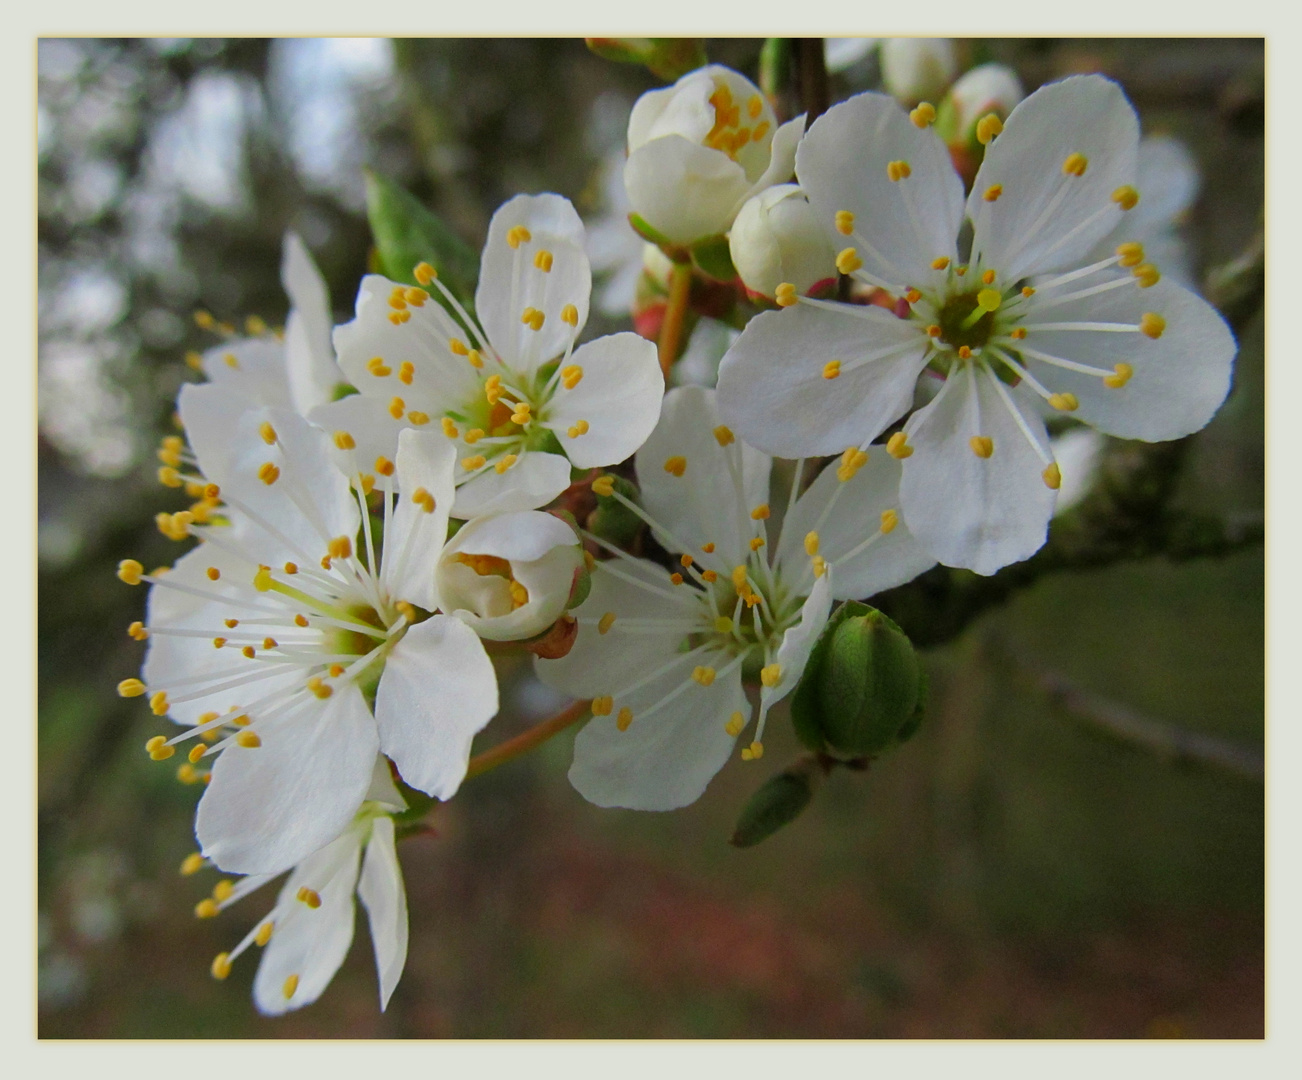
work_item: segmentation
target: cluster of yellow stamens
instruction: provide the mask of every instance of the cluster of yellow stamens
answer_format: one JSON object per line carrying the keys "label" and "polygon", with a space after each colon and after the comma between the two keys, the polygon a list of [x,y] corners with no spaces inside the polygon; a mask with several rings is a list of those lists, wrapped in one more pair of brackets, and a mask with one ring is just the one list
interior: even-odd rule
{"label": "cluster of yellow stamens", "polygon": [[[730,89],[725,85],[719,84],[708,100],[714,109],[715,119],[714,125],[703,141],[705,146],[721,151],[735,161],[737,153],[751,142],[760,142],[768,133],[770,124],[763,120],[752,128],[742,124],[741,106],[734,103]],[[755,121],[763,111],[763,100],[757,95],[751,95],[745,106],[748,120]]]}

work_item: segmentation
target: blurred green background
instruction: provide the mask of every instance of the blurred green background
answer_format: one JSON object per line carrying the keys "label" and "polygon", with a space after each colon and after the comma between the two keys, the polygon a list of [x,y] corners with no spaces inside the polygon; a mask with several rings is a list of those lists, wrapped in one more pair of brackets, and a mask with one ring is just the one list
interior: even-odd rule
{"label": "blurred green background", "polygon": [[[1264,747],[1262,551],[1176,565],[1157,559],[1045,579],[928,656],[935,705],[919,737],[863,774],[835,773],[802,819],[760,847],[742,852],[725,843],[740,803],[798,748],[783,724],[772,725],[763,765],[730,764],[696,806],[668,816],[596,809],[567,785],[571,735],[473,782],[401,851],[412,916],[407,974],[382,1015],[364,919],[345,965],[320,1003],[278,1021],[258,1018],[247,993],[257,957],[245,957],[225,984],[209,978],[211,956],[234,945],[272,900],[259,894],[208,922],[191,915],[215,877],[180,878],[198,791],[140,752],[157,721],[112,687],[137,671],[143,649],[124,633],[145,599],[113,578],[119,558],[168,563],[178,550],[155,531],[152,515],[176,501],[154,482],[153,448],[168,426],[186,350],[211,344],[190,319],[199,306],[226,320],[285,317],[278,270],[282,232],[297,229],[329,279],[337,322],[346,320],[369,253],[361,169],[368,166],[408,186],[478,248],[493,208],[514,193],[554,190],[599,213],[601,163],[620,146],[631,102],[658,82],[642,70],[596,59],[578,41],[42,40],[39,52],[40,377],[39,514],[39,1026],[42,1037],[945,1037],[1261,1037],[1264,1027],[1264,810],[1262,781],[1213,766],[1177,762],[1113,737],[1045,692],[1045,677],[1062,678],[1157,721],[1228,740],[1251,755]],[[1236,256],[1259,226],[1263,192],[1261,40],[964,41],[968,61],[998,59],[1016,66],[1028,90],[1061,74],[1096,69],[1121,80],[1149,131],[1184,139],[1204,173],[1187,229],[1197,267]],[[1179,497],[1183,504],[1252,520],[1263,508],[1263,357],[1260,313],[1244,329],[1232,398],[1195,443]],[[512,658],[501,662],[505,707],[480,744],[511,735],[558,704]],[[710,41],[709,56],[754,75],[759,41]],[[872,57],[833,78],[834,99],[876,84]]]}

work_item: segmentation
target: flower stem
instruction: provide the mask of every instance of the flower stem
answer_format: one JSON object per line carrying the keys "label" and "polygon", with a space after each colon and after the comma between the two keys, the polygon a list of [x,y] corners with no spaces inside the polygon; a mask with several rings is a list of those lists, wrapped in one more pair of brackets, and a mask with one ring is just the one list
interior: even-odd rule
{"label": "flower stem", "polygon": [[581,699],[554,716],[538,724],[517,736],[473,757],[469,762],[466,774],[467,779],[477,776],[535,748],[588,715],[590,702]]}
{"label": "flower stem", "polygon": [[680,350],[681,340],[689,298],[692,272],[692,264],[688,262],[674,262],[671,274],[667,305],[658,341],[658,352],[662,372],[667,380],[672,366]]}

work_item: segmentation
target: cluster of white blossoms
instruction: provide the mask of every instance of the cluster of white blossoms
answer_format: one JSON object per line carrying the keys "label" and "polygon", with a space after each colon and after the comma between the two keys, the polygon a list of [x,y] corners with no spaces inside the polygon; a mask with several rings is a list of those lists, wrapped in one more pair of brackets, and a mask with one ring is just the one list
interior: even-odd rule
{"label": "cluster of white blossoms", "polygon": [[[187,875],[210,865],[242,880],[221,879],[196,913],[211,917],[287,872],[273,908],[211,966],[218,979],[254,944],[264,950],[253,988],[257,1008],[274,1015],[316,1000],[341,964],[353,934],[356,894],[368,912],[384,1007],[405,965],[408,909],[394,842],[415,795],[447,801],[469,773],[472,741],[499,710],[497,677],[484,641],[530,643],[540,680],[587,703],[592,717],[576,738],[570,781],[595,805],[667,811],[693,802],[732,755],[757,761],[774,705],[795,691],[838,601],[867,599],[940,563],[989,574],[1041,547],[1063,478],[1044,420],[1061,412],[1117,437],[1170,440],[1203,427],[1227,393],[1235,345],[1222,319],[1190,290],[1165,278],[1151,256],[1192,191],[1186,168],[1180,192],[1139,213],[1141,175],[1179,174],[1168,146],[1141,152],[1136,115],[1115,83],[1097,76],[1069,78],[1022,98],[1017,81],[989,71],[949,91],[954,130],[984,150],[969,194],[955,165],[964,149],[936,134],[937,108],[867,92],[831,108],[806,131],[803,117],[779,125],[771,103],[742,75],[711,65],[643,97],[632,111],[623,179],[635,223],[678,267],[728,236],[739,281],[710,284],[766,306],[728,346],[714,387],[664,388],[676,352],[625,332],[583,341],[592,282],[583,223],[560,195],[516,196],[492,216],[471,313],[424,261],[408,283],[365,276],[351,321],[332,330],[328,290],[299,239],[287,237],[282,274],[292,305],[285,332],[223,342],[193,362],[209,381],[183,387],[177,409],[186,436],[164,440],[160,478],[194,501],[157,521],[169,538],[197,541],[169,570],[122,561],[120,579],[150,585],[146,616],[130,633],[149,645],[141,674],[118,687],[179,727],[146,745],[156,761],[182,753],[181,779],[204,785]],[[956,73],[952,49],[926,42],[921,54],[888,47],[882,58],[903,98],[946,86]]]}

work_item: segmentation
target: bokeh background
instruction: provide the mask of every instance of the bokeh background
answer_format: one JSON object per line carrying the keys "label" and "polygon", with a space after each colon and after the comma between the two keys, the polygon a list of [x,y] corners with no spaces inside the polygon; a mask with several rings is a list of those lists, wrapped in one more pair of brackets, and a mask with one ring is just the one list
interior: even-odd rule
{"label": "bokeh background", "polygon": [[[39,47],[39,1031],[45,1037],[883,1037],[904,1036],[1261,1037],[1264,1028],[1263,559],[1260,547],[1177,565],[1159,558],[1043,579],[927,656],[935,705],[920,735],[865,774],[835,773],[802,819],[755,850],[726,844],[739,805],[797,747],[782,723],[771,725],[764,766],[729,765],[696,806],[667,816],[595,809],[567,785],[571,735],[473,782],[401,851],[412,915],[408,970],[383,1015],[363,919],[345,965],[319,1004],[275,1022],[258,1017],[247,993],[257,957],[245,957],[225,984],[209,978],[210,957],[234,944],[271,901],[256,895],[212,921],[192,918],[214,876],[179,877],[198,791],[140,752],[157,721],[112,688],[139,667],[142,648],[124,633],[145,598],[113,577],[119,558],[165,563],[177,552],[152,526],[171,494],[154,482],[153,448],[169,427],[186,351],[212,344],[191,316],[285,318],[278,268],[282,233],[297,229],[328,277],[337,321],[345,321],[369,255],[362,168],[396,179],[438,212],[477,250],[493,208],[516,192],[559,191],[592,216],[601,211],[603,161],[621,144],[628,108],[656,79],[564,40],[152,40],[43,40]],[[1123,83],[1149,132],[1174,133],[1193,151],[1204,181],[1185,228],[1196,268],[1216,267],[1248,247],[1261,222],[1263,187],[1261,40],[1035,40],[963,42],[968,62],[997,59],[1015,66],[1028,89],[1073,71],[1102,71]],[[1263,354],[1261,314],[1244,320],[1233,395],[1195,444],[1178,499],[1200,510],[1259,521],[1263,504]],[[556,707],[519,661],[501,660],[505,708],[480,741],[487,747]],[[1107,730],[1118,709],[1150,732],[1211,736],[1211,751],[1191,761]],[[709,41],[709,56],[754,75],[760,41]],[[877,84],[872,55],[833,78],[834,99]]]}

